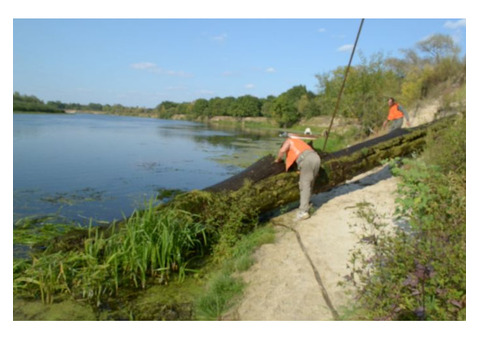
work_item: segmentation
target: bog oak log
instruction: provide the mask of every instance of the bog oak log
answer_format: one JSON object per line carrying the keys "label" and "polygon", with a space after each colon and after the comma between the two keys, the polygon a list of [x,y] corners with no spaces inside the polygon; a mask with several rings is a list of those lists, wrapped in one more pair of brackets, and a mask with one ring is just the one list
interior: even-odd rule
{"label": "bog oak log", "polygon": [[[425,138],[428,131],[442,129],[453,122],[451,117],[410,129],[399,129],[387,134],[352,146],[330,154],[323,154],[317,151],[321,157],[321,167],[313,189],[313,194],[324,192],[344,183],[348,180],[377,166],[381,165],[384,160],[405,156],[421,151],[425,143]],[[284,163],[274,163],[274,157],[270,155],[261,159],[240,173],[228,179],[213,186],[203,189],[208,192],[228,194],[237,191],[247,182],[251,185],[251,192],[249,196],[256,208],[262,213],[268,212],[285,204],[299,200],[298,173],[294,170],[286,173]]]}
{"label": "bog oak log", "polygon": [[[256,211],[257,216],[274,210],[286,204],[299,200],[298,175],[295,170],[286,173],[284,163],[274,163],[274,157],[270,155],[261,159],[240,173],[224,181],[200,191],[196,190],[179,195],[167,204],[157,207],[160,214],[162,209],[177,208],[188,211],[206,220],[221,218],[225,213],[221,207],[216,207],[214,202],[228,202],[229,206],[241,204],[242,209]],[[320,193],[331,189],[344,183],[348,180],[377,166],[381,165],[384,160],[407,156],[415,152],[420,152],[425,144],[428,131],[441,130],[454,122],[452,116],[411,129],[406,130],[400,129],[388,134],[363,142],[333,153],[325,154],[319,152],[321,159],[321,167],[313,188],[313,193]],[[67,250],[78,247],[82,248],[84,239],[88,237],[88,230],[77,230],[58,237],[50,251],[54,252],[58,249]],[[124,224],[126,220],[120,220],[106,226],[99,226],[105,235],[115,231]],[[45,245],[38,245],[39,250]]]}

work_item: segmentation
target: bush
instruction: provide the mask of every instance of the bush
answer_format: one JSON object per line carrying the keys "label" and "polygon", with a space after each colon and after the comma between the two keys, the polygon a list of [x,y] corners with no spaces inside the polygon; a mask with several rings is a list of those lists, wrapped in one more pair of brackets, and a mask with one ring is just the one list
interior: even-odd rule
{"label": "bush", "polygon": [[368,252],[357,249],[352,255],[351,263],[352,271],[348,279],[358,286],[358,318],[390,320],[465,320],[466,316],[466,199],[465,195],[466,181],[466,151],[465,118],[461,117],[449,129],[429,136],[425,152],[422,158],[414,160],[405,160],[403,167],[394,168],[393,172],[403,179],[398,189],[399,195],[397,211],[398,216],[409,222],[407,226],[396,228],[393,234],[386,231],[374,218],[376,214],[372,209],[360,212],[375,226],[376,234],[372,249]]}

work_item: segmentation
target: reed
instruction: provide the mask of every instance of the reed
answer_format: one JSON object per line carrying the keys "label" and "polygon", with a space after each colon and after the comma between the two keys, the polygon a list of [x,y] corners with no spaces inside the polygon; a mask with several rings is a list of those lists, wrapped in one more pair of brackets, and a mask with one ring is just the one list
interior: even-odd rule
{"label": "reed", "polygon": [[[22,260],[16,261],[14,265],[14,292],[32,297],[40,297],[44,303],[52,303],[56,295],[67,293],[79,299],[85,299],[95,306],[99,306],[103,298],[118,294],[120,288],[125,287],[146,288],[150,279],[165,283],[174,272],[181,282],[189,270],[189,263],[195,256],[202,255],[207,242],[204,226],[194,220],[194,216],[186,211],[173,209],[156,210],[151,200],[144,210],[135,212],[122,227],[113,226],[114,231],[107,236],[98,228],[88,225],[88,236],[81,249],[66,251],[49,252],[48,248],[32,257],[30,261]],[[25,229],[20,230],[25,234]]]}
{"label": "reed", "polygon": [[180,281],[184,279],[189,260],[197,254],[201,254],[202,249],[207,243],[204,226],[195,221],[190,213],[182,210],[168,210],[156,211],[151,204],[145,212],[135,212],[127,222],[123,233],[115,233],[108,245],[108,255],[118,254],[115,258],[118,268],[124,276],[130,277],[135,285],[144,288],[148,277],[160,277],[161,281],[168,280],[170,272],[178,272],[178,277]]}

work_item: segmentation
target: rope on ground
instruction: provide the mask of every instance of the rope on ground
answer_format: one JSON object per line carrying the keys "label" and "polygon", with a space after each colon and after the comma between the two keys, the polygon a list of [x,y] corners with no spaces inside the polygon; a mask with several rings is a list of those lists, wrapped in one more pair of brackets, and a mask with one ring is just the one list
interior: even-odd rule
{"label": "rope on ground", "polygon": [[323,283],[320,275],[309,255],[301,239],[300,233],[295,229],[291,227],[281,223],[275,222],[275,225],[281,226],[286,228],[294,232],[301,249],[308,261],[314,273],[315,278],[321,290],[323,297],[335,320],[339,320],[339,315],[332,303],[329,296],[327,291]]}

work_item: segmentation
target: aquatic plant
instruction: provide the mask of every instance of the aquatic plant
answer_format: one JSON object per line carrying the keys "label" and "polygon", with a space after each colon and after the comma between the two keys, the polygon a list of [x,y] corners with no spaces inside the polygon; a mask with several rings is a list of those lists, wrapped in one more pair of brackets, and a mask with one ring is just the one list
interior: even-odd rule
{"label": "aquatic plant", "polygon": [[76,298],[89,300],[94,306],[99,306],[103,298],[117,294],[120,287],[129,287],[146,288],[149,279],[156,279],[165,284],[169,279],[171,274],[176,273],[179,281],[183,280],[189,269],[188,264],[194,257],[202,254],[207,242],[204,226],[195,221],[191,213],[176,209],[158,210],[151,201],[145,210],[135,212],[121,227],[113,225],[110,230],[89,226],[87,235],[83,242],[83,248],[74,247],[69,250],[52,250],[55,246],[52,242],[50,247],[33,253],[30,262],[24,259],[15,261],[14,268],[14,292],[19,295],[39,297],[46,303],[52,303],[55,296],[67,293]]}
{"label": "aquatic plant", "polygon": [[165,209],[158,211],[151,205],[143,212],[136,211],[127,221],[122,232],[114,233],[106,247],[113,254],[121,254],[115,259],[124,275],[130,276],[136,286],[145,287],[147,276],[153,277],[161,276],[162,280],[166,280],[171,271],[178,272],[178,279],[182,280],[188,270],[187,266],[192,257],[203,254],[203,247],[207,245],[207,241],[204,226],[194,220],[194,216],[186,211]]}

